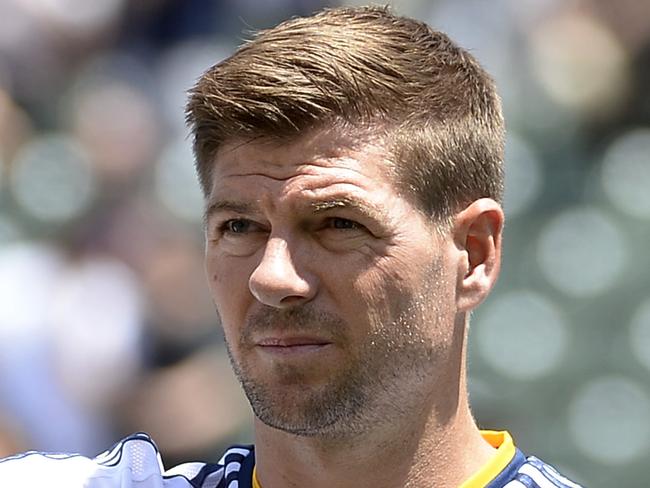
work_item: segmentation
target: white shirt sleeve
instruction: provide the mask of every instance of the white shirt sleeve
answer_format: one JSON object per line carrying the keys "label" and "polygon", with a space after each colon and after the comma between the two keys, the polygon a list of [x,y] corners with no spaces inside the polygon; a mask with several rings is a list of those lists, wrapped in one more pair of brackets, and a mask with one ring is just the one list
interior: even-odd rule
{"label": "white shirt sleeve", "polygon": [[136,434],[123,440],[107,451],[92,459],[79,455],[48,454],[31,452],[0,460],[0,487],[40,488],[44,487],[53,488],[193,488],[189,481],[200,471],[205,463],[190,463],[179,466],[166,473],[156,446],[146,434]]}

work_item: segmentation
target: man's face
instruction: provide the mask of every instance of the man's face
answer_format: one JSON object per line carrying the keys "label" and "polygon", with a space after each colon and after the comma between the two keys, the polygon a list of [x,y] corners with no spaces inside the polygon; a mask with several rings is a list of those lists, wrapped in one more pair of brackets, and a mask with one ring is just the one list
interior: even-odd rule
{"label": "man's face", "polygon": [[454,338],[456,274],[452,254],[453,243],[394,188],[383,148],[368,144],[354,149],[335,135],[322,133],[284,144],[255,141],[228,144],[217,154],[208,206],[206,263],[211,290],[222,322],[231,361],[257,417],[268,425],[300,435],[341,436],[365,431],[440,391],[451,367]]}

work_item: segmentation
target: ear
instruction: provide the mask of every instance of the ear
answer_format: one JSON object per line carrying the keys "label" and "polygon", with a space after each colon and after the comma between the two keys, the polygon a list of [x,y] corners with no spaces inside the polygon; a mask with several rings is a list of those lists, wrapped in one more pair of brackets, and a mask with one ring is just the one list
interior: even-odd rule
{"label": "ear", "polygon": [[452,233],[456,249],[457,263],[457,289],[456,298],[458,311],[469,312],[480,304],[487,296],[496,282],[500,269],[502,230],[503,232],[504,214],[500,205],[494,200],[487,198],[483,198],[475,201],[455,216]]}

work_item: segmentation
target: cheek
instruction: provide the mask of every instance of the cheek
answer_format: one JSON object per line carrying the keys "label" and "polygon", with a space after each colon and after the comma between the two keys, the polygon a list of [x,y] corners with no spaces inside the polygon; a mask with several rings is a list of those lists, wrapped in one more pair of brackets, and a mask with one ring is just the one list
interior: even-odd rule
{"label": "cheek", "polygon": [[212,297],[218,307],[223,300],[221,296],[223,293],[225,288],[224,284],[227,278],[227,269],[219,263],[217,259],[207,254],[205,264],[206,274]]}
{"label": "cheek", "polygon": [[420,322],[430,315],[441,316],[442,308],[448,302],[453,302],[452,287],[448,282],[441,260],[435,257],[427,256],[421,260],[401,259],[393,256],[384,260],[371,269],[360,275],[355,283],[356,294],[362,301],[372,322],[378,325],[385,324],[399,318]]}
{"label": "cheek", "polygon": [[407,302],[412,293],[407,278],[400,273],[390,271],[381,266],[376,266],[359,275],[353,284],[354,290],[355,303],[351,305],[364,312],[365,318],[369,323],[370,328],[376,328],[395,317],[398,313],[403,303]]}
{"label": "cheek", "polygon": [[368,300],[377,301],[389,300],[394,298],[412,293],[417,276],[421,271],[406,260],[396,256],[387,256],[378,261],[364,273],[359,278],[359,286],[363,290]]}
{"label": "cheek", "polygon": [[224,331],[236,327],[243,322],[248,307],[253,298],[248,287],[248,279],[250,275],[247,270],[245,260],[229,259],[220,259],[207,255],[206,260],[206,274],[213,301],[220,316]]}

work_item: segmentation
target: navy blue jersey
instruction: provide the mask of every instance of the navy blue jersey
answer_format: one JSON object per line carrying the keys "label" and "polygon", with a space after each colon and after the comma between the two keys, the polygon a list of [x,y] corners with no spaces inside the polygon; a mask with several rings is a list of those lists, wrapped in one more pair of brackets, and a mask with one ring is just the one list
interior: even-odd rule
{"label": "navy blue jersey", "polygon": [[[254,477],[255,455],[253,445],[236,445],[228,448],[217,463],[194,462],[181,464],[170,469],[165,469],[158,448],[147,434],[139,433],[125,438],[110,449],[92,459],[79,455],[30,452],[0,460],[0,485],[25,488],[33,487],[64,488],[255,488],[258,484]],[[482,485],[486,488],[581,488],[560,475],[556,470],[534,457],[525,457],[518,449],[505,467],[487,484]]]}

